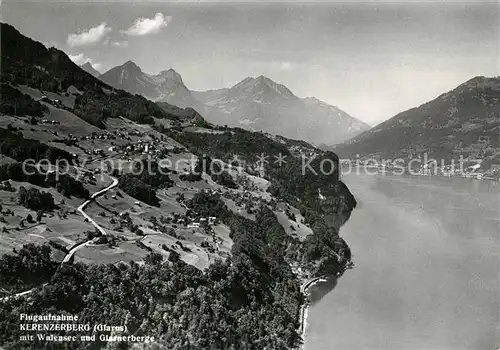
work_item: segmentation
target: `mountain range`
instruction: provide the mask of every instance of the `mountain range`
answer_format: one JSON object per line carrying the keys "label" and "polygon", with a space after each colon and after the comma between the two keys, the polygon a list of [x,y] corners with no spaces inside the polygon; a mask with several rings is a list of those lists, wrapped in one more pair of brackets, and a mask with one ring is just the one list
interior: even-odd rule
{"label": "mountain range", "polygon": [[414,155],[424,153],[435,158],[449,160],[458,158],[460,154],[467,158],[485,160],[489,163],[500,164],[500,77],[490,78],[480,76],[469,80],[450,91],[418,107],[401,112],[392,118],[340,145],[332,147],[341,157],[352,158],[358,155],[364,157],[392,159],[399,158],[410,158]]}
{"label": "mountain range", "polygon": [[283,85],[279,84],[264,76],[254,78],[248,77],[230,88],[206,91],[190,91],[184,83],[179,73],[172,69],[162,71],[155,75],[144,73],[141,68],[129,60],[124,64],[111,69],[98,77],[104,82],[116,88],[122,89],[135,94],[139,94],[153,101],[160,102],[165,102],[181,107],[190,107],[195,109],[208,121],[217,124],[243,128],[255,131],[261,130],[269,133],[278,134],[295,139],[301,139],[318,145],[324,143],[329,144],[340,143],[368,129],[368,125],[352,117],[340,109],[314,98],[299,98]]}

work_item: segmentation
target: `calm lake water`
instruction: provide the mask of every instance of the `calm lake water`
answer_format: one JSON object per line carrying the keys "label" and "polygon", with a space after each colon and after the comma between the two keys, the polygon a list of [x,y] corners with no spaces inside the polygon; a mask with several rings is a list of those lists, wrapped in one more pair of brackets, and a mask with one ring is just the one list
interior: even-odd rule
{"label": "calm lake water", "polygon": [[357,199],[359,205],[340,233],[351,247],[356,267],[347,271],[338,281],[330,280],[312,288],[314,303],[310,306],[305,350],[326,349],[500,349],[499,311],[500,301],[499,290],[500,183],[459,178],[414,177],[350,175],[343,178]]}

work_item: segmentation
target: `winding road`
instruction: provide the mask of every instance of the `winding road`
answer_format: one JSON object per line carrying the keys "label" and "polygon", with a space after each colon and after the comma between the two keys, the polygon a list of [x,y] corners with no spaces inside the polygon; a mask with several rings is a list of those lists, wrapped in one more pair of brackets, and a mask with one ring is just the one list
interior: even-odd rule
{"label": "winding road", "polygon": [[[107,235],[107,232],[87,214],[84,211],[87,205],[91,203],[94,199],[103,194],[109,190],[117,186],[119,181],[115,178],[111,177],[112,179],[112,184],[105,188],[98,191],[91,195],[90,199],[87,200],[83,203],[77,208],[80,213],[98,230],[100,231],[102,235]],[[67,253],[62,262],[62,264],[67,263],[73,257],[74,253],[84,246],[88,246],[91,242],[91,240],[89,240],[76,245]]]}
{"label": "winding road", "polygon": [[[115,178],[110,176],[112,180],[112,184],[103,189],[100,190],[91,195],[91,197],[83,203],[77,208],[80,213],[98,230],[100,231],[102,235],[107,235],[107,232],[87,214],[84,211],[85,207],[98,197],[102,195],[109,190],[117,186],[119,181]],[[71,249],[66,255],[62,261],[61,266],[64,264],[69,262],[76,252],[81,248],[90,244],[93,240],[89,240],[75,245]],[[9,299],[21,297],[31,294],[36,289],[41,287],[45,287],[49,283],[45,283],[44,285],[38,286],[26,291],[15,294],[11,296],[0,298],[0,302],[8,301]]]}

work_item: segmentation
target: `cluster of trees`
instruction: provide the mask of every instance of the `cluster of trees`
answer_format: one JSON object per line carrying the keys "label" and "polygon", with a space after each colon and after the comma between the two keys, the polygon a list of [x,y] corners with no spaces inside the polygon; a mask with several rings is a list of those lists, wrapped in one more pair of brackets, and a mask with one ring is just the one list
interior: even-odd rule
{"label": "cluster of trees", "polygon": [[41,210],[50,211],[55,207],[54,200],[51,194],[46,192],[40,191],[36,188],[32,188],[26,189],[25,187],[21,186],[18,191],[18,200],[19,204],[29,209],[34,210]]}
{"label": "cluster of trees", "polygon": [[238,188],[238,186],[235,182],[233,178],[228,172],[224,170],[220,174],[216,173],[217,174],[212,174],[211,177],[215,182],[223,186],[230,188]]}
{"label": "cluster of trees", "polygon": [[168,174],[171,173],[171,170],[165,167],[160,168],[160,167],[156,161],[149,159],[145,159],[140,162],[142,163],[136,162],[134,164],[137,169],[134,169],[134,173],[139,180],[155,189],[162,188],[167,188],[173,186],[173,181],[170,179]]}
{"label": "cluster of trees", "polygon": [[206,173],[209,174],[211,173],[210,169],[211,159],[205,156],[201,156],[197,161],[195,167],[189,173],[185,174],[181,174],[179,178],[183,181],[188,181],[193,182],[202,180],[202,173]]}
{"label": "cluster of trees", "polygon": [[222,220],[226,219],[230,216],[230,212],[221,198],[219,194],[215,193],[211,193],[207,191],[203,190],[198,193],[191,199],[186,202],[186,205],[192,213],[196,213],[196,217],[206,217],[213,216],[217,217]]}
{"label": "cluster of trees", "polygon": [[0,153],[19,161],[23,161],[27,159],[34,159],[35,161],[39,161],[43,159],[47,159],[51,162],[54,162],[58,159],[64,159],[70,161],[73,159],[72,155],[67,151],[46,145],[34,139],[27,139],[23,137],[22,133],[17,131],[12,128],[0,128]]}
{"label": "cluster of trees", "polygon": [[139,200],[154,206],[159,206],[159,200],[156,195],[156,190],[162,188],[167,188],[173,185],[173,182],[168,175],[171,171],[166,168],[160,168],[157,162],[149,159],[145,160],[142,160],[142,165],[138,163],[134,165],[139,168],[134,169],[133,173],[123,174],[119,179],[119,187],[127,194]]}
{"label": "cluster of trees", "polygon": [[32,184],[41,186],[45,186],[45,177],[41,174],[32,166],[26,166],[24,172],[22,163],[17,162],[15,163],[11,163],[0,165],[0,181],[4,181],[11,180],[22,182],[27,182]]}
{"label": "cluster of trees", "polygon": [[34,100],[29,96],[20,92],[20,91],[7,84],[3,83],[0,86],[0,113],[9,115],[22,116],[43,117],[44,113],[47,112],[47,107]]}
{"label": "cluster of trees", "polygon": [[157,206],[159,205],[159,200],[156,195],[156,191],[150,185],[146,184],[139,179],[135,176],[131,174],[125,174],[120,176],[118,186],[126,193],[132,197],[150,205]]}
{"label": "cluster of trees", "polygon": [[[230,188],[238,188],[238,186],[235,182],[230,174],[226,170],[222,170],[221,164],[214,162],[208,156],[204,156],[203,162],[205,168],[204,171],[210,175],[213,181],[223,186]],[[196,165],[199,166],[199,163]]]}
{"label": "cluster of trees", "polygon": [[199,173],[190,172],[190,173],[180,175],[179,178],[182,181],[187,181],[191,182],[200,181],[202,180],[201,174]]}
{"label": "cluster of trees", "polygon": [[336,274],[338,272],[343,272],[346,266],[351,261],[351,253],[350,249],[344,240],[338,235],[336,231],[327,226],[323,222],[318,222],[313,227],[314,234],[306,237],[299,250],[299,259],[308,269],[314,275]]}
{"label": "cluster of trees", "polygon": [[50,279],[58,267],[58,263],[51,259],[51,248],[47,245],[36,245],[31,243],[23,246],[19,251],[14,250],[11,254],[6,254],[0,257],[0,290],[8,291],[10,293],[14,293],[26,290],[44,283]]}
{"label": "cluster of trees", "polygon": [[168,223],[169,225],[172,221],[172,218],[170,217],[167,218],[163,216],[161,216],[159,220],[154,216],[151,216],[149,220],[151,223],[150,228],[161,232],[164,234],[177,238],[179,237],[178,235],[173,228],[167,226]]}
{"label": "cluster of trees", "polygon": [[73,196],[83,199],[88,199],[90,196],[89,190],[84,187],[82,182],[81,182],[66,174],[49,174],[46,179],[46,183],[50,186],[56,188],[56,190],[64,196],[69,198]]}
{"label": "cluster of trees", "polygon": [[60,251],[66,254],[69,253],[69,250],[62,244],[58,242],[51,240],[49,241],[49,245],[55,249]]}
{"label": "cluster of trees", "polygon": [[84,199],[89,198],[89,192],[78,179],[77,180],[66,174],[47,174],[47,176],[43,175],[32,165],[25,165],[25,169],[23,169],[23,164],[19,162],[0,165],[0,182],[10,180],[21,182],[27,182],[37,186],[46,187],[51,186],[64,196],[69,197],[73,196]]}

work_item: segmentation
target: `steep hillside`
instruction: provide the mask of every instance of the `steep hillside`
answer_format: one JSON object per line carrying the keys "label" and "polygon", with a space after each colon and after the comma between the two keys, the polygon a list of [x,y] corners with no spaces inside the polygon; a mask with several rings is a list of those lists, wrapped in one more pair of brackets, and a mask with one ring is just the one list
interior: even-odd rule
{"label": "steep hillside", "polygon": [[81,118],[103,129],[106,119],[123,116],[140,123],[152,123],[152,117],[166,118],[171,117],[168,112],[143,97],[134,95],[124,91],[115,89],[83,70],[69,59],[65,53],[55,48],[47,48],[43,45],[23,35],[12,26],[0,23],[1,66],[2,82],[17,85],[22,85],[67,96],[71,95],[75,96],[74,104],[70,107],[65,106]]}
{"label": "steep hillside", "polygon": [[472,159],[491,159],[500,156],[500,78],[475,77],[449,92],[443,94],[435,99],[420,106],[403,112],[346,142],[333,148],[341,157],[354,157],[358,154],[363,157],[378,157],[387,159],[404,158],[410,158],[426,152],[430,157],[448,160],[457,159],[460,155]]}

